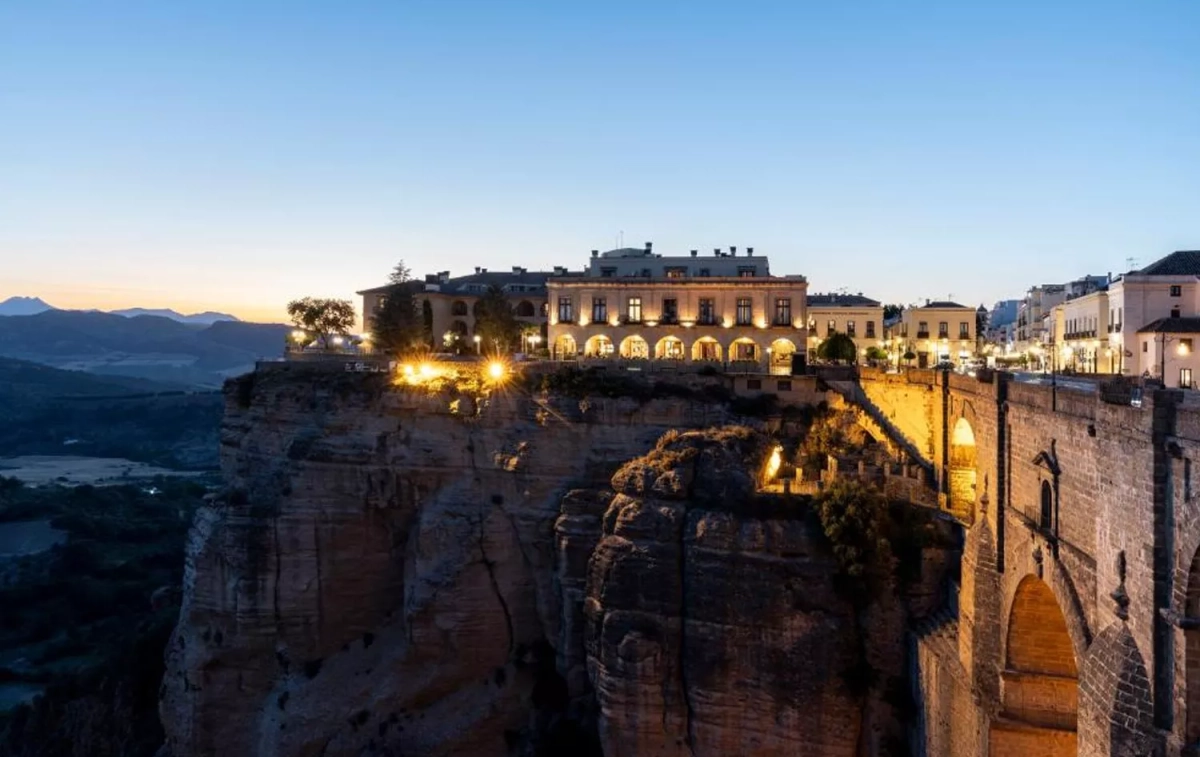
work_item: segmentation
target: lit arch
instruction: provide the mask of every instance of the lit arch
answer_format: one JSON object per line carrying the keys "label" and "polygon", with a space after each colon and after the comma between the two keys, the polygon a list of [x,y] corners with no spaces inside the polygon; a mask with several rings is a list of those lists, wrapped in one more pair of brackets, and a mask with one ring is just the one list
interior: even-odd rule
{"label": "lit arch", "polygon": [[[1065,617],[1050,586],[1036,576],[1028,575],[1018,585],[1010,608],[1002,680],[1002,720],[1020,726],[1020,733],[1005,724],[993,723],[990,735],[991,754],[1030,751],[1056,754],[1063,753],[1074,754],[1078,716],[1079,677],[1074,648]],[[1069,746],[1063,743],[1064,732],[1069,735]]]}
{"label": "lit arch", "polygon": [[692,360],[706,362],[721,362],[723,352],[720,344],[714,337],[701,337],[694,342],[692,346]]}
{"label": "lit arch", "polygon": [[575,357],[577,353],[577,344],[575,338],[569,334],[563,334],[557,337],[553,346],[554,353],[554,357],[558,359],[570,359]]}
{"label": "lit arch", "polygon": [[636,335],[632,335],[622,340],[620,344],[620,357],[624,359],[649,359],[649,346],[645,339]]}
{"label": "lit arch", "polygon": [[655,359],[662,360],[683,360],[685,356],[684,345],[682,341],[677,337],[673,336],[665,336],[656,343],[654,355]]}
{"label": "lit arch", "polygon": [[760,348],[757,342],[748,337],[741,337],[732,341],[729,347],[729,360],[732,362],[736,361],[743,362],[757,362],[760,358]]}
{"label": "lit arch", "polygon": [[783,375],[791,374],[792,356],[797,352],[797,347],[791,340],[784,338],[776,338],[769,347],[770,353],[769,368],[771,373]]}
{"label": "lit arch", "polygon": [[976,498],[977,472],[977,451],[975,435],[970,423],[963,417],[959,417],[953,427],[950,440],[948,473],[950,499],[949,497],[950,510],[961,518],[970,519],[973,515]]}
{"label": "lit arch", "polygon": [[614,351],[614,346],[612,340],[604,334],[592,336],[585,343],[585,357],[593,357],[606,358],[611,357]]}

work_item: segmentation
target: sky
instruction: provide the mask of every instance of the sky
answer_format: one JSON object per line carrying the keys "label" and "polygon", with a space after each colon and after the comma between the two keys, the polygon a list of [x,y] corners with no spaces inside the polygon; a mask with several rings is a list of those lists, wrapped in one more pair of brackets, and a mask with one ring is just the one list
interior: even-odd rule
{"label": "sky", "polygon": [[1194,0],[1007,2],[628,1],[584,2],[497,0],[71,2],[0,2],[0,297],[38,295],[60,308],[172,307],[183,311],[222,310],[252,320],[283,320],[286,301],[304,295],[353,298],[356,290],[381,284],[400,258],[416,273],[583,265],[592,249],[651,242],[663,255],[735,245],[769,257],[773,273],[807,275],[811,291],[845,290],[899,303],[949,297],[970,304],[1018,297],[1031,285],[1145,265],[1174,250],[1200,248],[1200,4]]}

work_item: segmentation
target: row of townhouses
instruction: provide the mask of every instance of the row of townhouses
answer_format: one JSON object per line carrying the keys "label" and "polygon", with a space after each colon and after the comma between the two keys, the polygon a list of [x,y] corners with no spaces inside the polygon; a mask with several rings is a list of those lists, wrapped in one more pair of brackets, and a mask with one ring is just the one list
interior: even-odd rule
{"label": "row of townhouses", "polygon": [[1091,275],[1063,284],[1045,284],[1031,287],[1018,305],[1016,316],[1010,323],[993,316],[987,339],[997,347],[997,354],[1021,358],[1035,369],[1159,378],[1169,385],[1194,389],[1200,369],[1200,358],[1195,351],[1195,341],[1200,335],[1200,250],[1176,251],[1143,268],[1118,275]]}
{"label": "row of townhouses", "polygon": [[[517,319],[537,328],[530,347],[543,346],[555,360],[643,360],[722,364],[780,374],[800,371],[824,340],[836,333],[850,336],[860,359],[884,354],[893,363],[905,360],[917,366],[964,362],[976,354],[976,310],[953,302],[932,302],[905,310],[896,322],[885,326],[882,303],[859,294],[809,294],[805,276],[772,274],[768,258],[736,247],[678,255],[661,255],[648,242],[644,247],[594,251],[581,270],[530,271],[520,267],[494,272],[478,267],[473,274],[451,277],[448,271],[426,276],[417,298],[435,338],[469,345],[475,336],[476,311],[480,299],[492,286],[500,289],[511,302]],[[392,287],[385,286],[361,291],[364,323],[368,322]]]}

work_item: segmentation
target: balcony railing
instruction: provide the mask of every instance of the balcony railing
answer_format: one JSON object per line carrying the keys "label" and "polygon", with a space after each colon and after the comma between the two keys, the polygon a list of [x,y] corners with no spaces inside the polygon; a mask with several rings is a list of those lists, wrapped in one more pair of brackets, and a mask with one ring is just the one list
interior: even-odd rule
{"label": "balcony railing", "polygon": [[916,338],[921,339],[925,339],[929,338],[930,334],[929,330],[918,330],[916,333]]}

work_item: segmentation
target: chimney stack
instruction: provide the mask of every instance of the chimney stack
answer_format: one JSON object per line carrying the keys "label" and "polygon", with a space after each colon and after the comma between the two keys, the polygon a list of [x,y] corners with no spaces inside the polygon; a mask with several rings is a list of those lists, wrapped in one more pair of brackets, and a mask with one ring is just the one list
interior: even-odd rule
{"label": "chimney stack", "polygon": [[931,304],[931,300],[928,298],[926,298],[926,300],[925,305],[928,306]]}
{"label": "chimney stack", "polygon": [[690,252],[691,257],[697,257],[698,254],[698,250],[694,249],[693,248]]}
{"label": "chimney stack", "polygon": [[731,256],[736,257],[737,251],[737,247],[731,245],[730,248],[730,252]]}
{"label": "chimney stack", "polygon": [[715,257],[720,257],[722,254],[720,248],[714,248],[713,252]]}
{"label": "chimney stack", "polygon": [[481,267],[477,266],[476,266],[474,270],[475,270],[475,274],[480,274],[482,270]]}
{"label": "chimney stack", "polygon": [[754,252],[754,248],[752,247],[747,247],[747,249],[746,253],[748,257],[752,257]]}
{"label": "chimney stack", "polygon": [[591,250],[591,257],[596,259],[599,255],[599,250],[595,249]]}
{"label": "chimney stack", "polygon": [[512,273],[515,274],[519,274],[523,272],[522,268],[518,266],[513,266],[512,269]]}
{"label": "chimney stack", "polygon": [[450,276],[450,271],[444,271],[438,272],[437,276],[440,283],[448,283]]}
{"label": "chimney stack", "polygon": [[648,241],[645,244],[645,252],[648,257],[652,252],[652,242]]}

